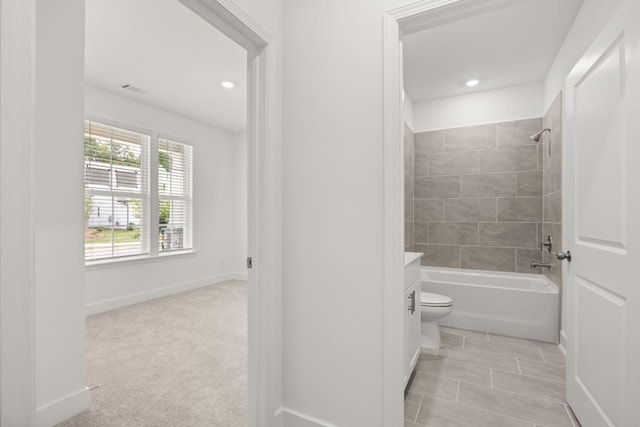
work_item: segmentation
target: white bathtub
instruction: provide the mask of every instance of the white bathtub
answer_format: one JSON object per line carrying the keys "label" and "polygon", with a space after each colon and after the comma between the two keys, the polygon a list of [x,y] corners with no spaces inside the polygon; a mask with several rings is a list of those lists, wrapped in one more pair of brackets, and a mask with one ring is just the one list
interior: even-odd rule
{"label": "white bathtub", "polygon": [[560,301],[559,287],[542,275],[494,272],[477,270],[463,270],[429,267],[422,267],[421,272],[421,286],[423,291],[445,295],[453,298],[453,312],[441,320],[441,325],[551,342],[558,342],[559,337]]}

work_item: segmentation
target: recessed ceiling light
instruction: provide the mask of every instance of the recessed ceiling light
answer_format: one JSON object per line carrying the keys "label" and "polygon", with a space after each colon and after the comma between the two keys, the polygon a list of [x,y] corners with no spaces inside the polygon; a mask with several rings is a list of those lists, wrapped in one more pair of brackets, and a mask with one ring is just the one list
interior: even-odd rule
{"label": "recessed ceiling light", "polygon": [[221,84],[224,88],[229,89],[233,88],[236,85],[233,82],[229,81],[222,81]]}
{"label": "recessed ceiling light", "polygon": [[479,84],[479,80],[475,79],[471,79],[466,82],[466,86],[471,87],[473,87]]}

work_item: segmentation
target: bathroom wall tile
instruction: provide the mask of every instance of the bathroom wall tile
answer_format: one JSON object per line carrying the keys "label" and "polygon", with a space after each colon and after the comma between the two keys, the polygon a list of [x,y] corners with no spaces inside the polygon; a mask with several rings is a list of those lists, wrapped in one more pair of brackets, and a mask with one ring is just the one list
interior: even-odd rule
{"label": "bathroom wall tile", "polygon": [[445,151],[458,151],[479,149],[492,147],[496,146],[496,124],[475,126],[453,129],[444,130]]}
{"label": "bathroom wall tile", "polygon": [[543,194],[547,195],[561,189],[562,181],[562,163],[561,159],[549,163],[547,168],[544,169],[544,177]]}
{"label": "bathroom wall tile", "polygon": [[552,161],[558,160],[562,158],[563,140],[562,125],[558,125],[556,128],[551,131],[550,136],[549,158],[551,162]]}
{"label": "bathroom wall tile", "polygon": [[460,246],[431,245],[416,244],[414,245],[416,252],[423,252],[424,254],[421,261],[421,265],[426,266],[460,268]]}
{"label": "bathroom wall tile", "polygon": [[530,248],[537,248],[537,225],[534,223],[479,223],[479,246],[509,247]]}
{"label": "bathroom wall tile", "polygon": [[446,400],[430,397],[425,397],[422,403],[417,419],[418,425],[428,427],[459,427],[463,426],[484,427],[534,427],[534,424],[521,420],[490,412],[481,409],[453,403]]}
{"label": "bathroom wall tile", "polygon": [[404,236],[405,241],[405,245],[412,245],[414,242],[414,223],[412,222],[405,221],[405,238]]}
{"label": "bathroom wall tile", "polygon": [[411,392],[419,394],[426,397],[436,397],[452,401],[456,400],[458,389],[458,380],[433,375],[423,372],[416,372],[409,389]]}
{"label": "bathroom wall tile", "polygon": [[538,170],[542,170],[544,167],[543,144],[538,143],[540,144],[537,145],[538,161]]}
{"label": "bathroom wall tile", "polygon": [[562,125],[562,92],[559,92],[547,111],[545,115],[545,121],[544,126],[553,130]]}
{"label": "bathroom wall tile", "polygon": [[530,145],[536,144],[536,142],[531,140],[530,136],[541,130],[543,122],[542,118],[532,118],[534,119],[529,119],[500,123],[497,126],[498,147],[507,146]]}
{"label": "bathroom wall tile", "polygon": [[414,200],[412,196],[410,197],[405,197],[405,203],[404,207],[405,211],[405,221],[413,221],[414,219]]}
{"label": "bathroom wall tile", "polygon": [[496,198],[475,198],[473,199],[445,199],[445,213],[444,217],[445,221],[465,221],[470,222],[487,221],[495,221],[497,218]]}
{"label": "bathroom wall tile", "polygon": [[[551,264],[551,269],[545,269],[544,274],[553,282],[561,288],[563,283],[562,278],[562,270],[564,261],[561,262],[544,250],[543,255],[543,262],[547,262]],[[552,249],[554,252],[565,251],[566,249],[563,244],[562,235],[562,224],[558,223],[543,223],[543,235],[545,238],[550,235],[552,238]]]}
{"label": "bathroom wall tile", "polygon": [[425,244],[429,243],[428,230],[428,222],[419,221],[414,223],[414,243],[419,244]]}
{"label": "bathroom wall tile", "polygon": [[547,239],[547,236],[551,236],[552,244],[552,251],[556,252],[564,250],[563,244],[562,233],[562,224],[558,223],[543,223],[543,227],[542,232],[543,239]]}
{"label": "bathroom wall tile", "polygon": [[522,249],[520,248],[516,250],[516,272],[525,273],[536,274],[540,274],[544,271],[541,267],[537,267],[534,269],[531,268],[531,262],[534,261],[538,263],[542,263],[542,253],[540,249]]}
{"label": "bathroom wall tile", "polygon": [[405,173],[404,180],[404,193],[405,197],[414,197],[415,189],[414,185],[415,179],[411,177],[413,176]]}
{"label": "bathroom wall tile", "polygon": [[507,147],[490,150],[483,150],[479,152],[479,168],[480,172],[497,172],[520,171],[530,171],[538,169],[538,155],[537,146],[533,145],[513,147]]}
{"label": "bathroom wall tile", "polygon": [[566,374],[565,366],[561,365],[556,365],[548,363],[543,363],[526,360],[519,360],[519,365],[523,375],[527,375],[554,380],[557,381],[564,382]]}
{"label": "bathroom wall tile", "polygon": [[414,161],[414,177],[423,177],[429,175],[428,171],[429,155],[416,155]]}
{"label": "bathroom wall tile", "polygon": [[460,181],[461,193],[461,197],[512,197],[516,195],[516,173],[496,173],[494,174],[481,174],[474,176],[462,176]]}
{"label": "bathroom wall tile", "polygon": [[518,172],[516,180],[517,182],[517,197],[532,196],[542,196],[543,194],[542,190],[543,178],[543,171],[532,171],[530,172]]}
{"label": "bathroom wall tile", "polygon": [[569,427],[573,427],[564,407],[564,404],[531,396],[492,389],[470,383],[460,382],[459,403],[473,407],[509,416],[517,417],[528,421],[545,425],[560,427],[564,426]]}
{"label": "bathroom wall tile", "polygon": [[521,197],[517,198],[499,198],[497,201],[497,207],[498,221],[509,222],[535,222],[542,221],[542,201],[540,197]]}
{"label": "bathroom wall tile", "polygon": [[544,197],[543,202],[543,207],[544,211],[543,222],[562,222],[562,191],[558,191],[556,192]]}
{"label": "bathroom wall tile", "polygon": [[436,152],[440,152],[444,151],[444,131],[438,130],[439,131],[434,131],[415,133],[414,136],[414,150],[416,155],[423,154],[427,154]]}
{"label": "bathroom wall tile", "polygon": [[515,271],[515,249],[511,248],[476,247],[461,247],[461,268],[497,271],[504,271],[511,272]]}
{"label": "bathroom wall tile", "polygon": [[445,175],[470,174],[478,174],[478,151],[465,151],[463,152],[457,152],[435,153],[430,155],[428,169],[430,176]]}
{"label": "bathroom wall tile", "polygon": [[460,197],[460,176],[444,176],[440,177],[416,177],[415,182],[414,195],[415,199],[455,198]]}
{"label": "bathroom wall tile", "polygon": [[429,222],[429,243],[434,244],[459,245],[478,245],[478,223],[450,222]]}
{"label": "bathroom wall tile", "polygon": [[440,221],[444,220],[444,199],[414,199],[414,221]]}

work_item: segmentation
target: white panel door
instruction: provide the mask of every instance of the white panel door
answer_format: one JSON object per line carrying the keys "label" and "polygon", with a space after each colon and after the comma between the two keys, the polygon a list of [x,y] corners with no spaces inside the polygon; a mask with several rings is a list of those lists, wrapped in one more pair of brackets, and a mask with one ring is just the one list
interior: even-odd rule
{"label": "white panel door", "polygon": [[573,256],[572,262],[565,265],[567,325],[563,326],[567,333],[567,399],[583,426],[640,426],[640,227],[640,36],[640,0],[627,0],[570,73],[566,81],[565,126],[564,239]]}

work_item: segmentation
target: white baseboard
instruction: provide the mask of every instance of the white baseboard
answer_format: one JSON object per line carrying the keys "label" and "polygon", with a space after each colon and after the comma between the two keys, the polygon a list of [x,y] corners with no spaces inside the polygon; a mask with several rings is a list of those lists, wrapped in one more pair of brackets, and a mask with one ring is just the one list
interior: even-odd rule
{"label": "white baseboard", "polygon": [[88,388],[84,387],[83,389],[51,402],[39,407],[36,412],[36,425],[39,427],[51,427],[90,408],[90,398]]}
{"label": "white baseboard", "polygon": [[234,273],[229,273],[234,276],[233,277],[234,280],[247,281],[248,281],[248,276],[247,272],[236,272]]}
{"label": "white baseboard", "polygon": [[276,413],[276,418],[281,418],[285,427],[339,427],[334,424],[329,423],[314,417],[283,407]]}
{"label": "white baseboard", "polygon": [[193,281],[185,282],[160,288],[119,297],[88,304],[85,307],[86,315],[91,315],[135,304],[178,293],[224,282],[230,280],[246,280],[246,273],[227,273],[219,275],[207,277]]}
{"label": "white baseboard", "polygon": [[561,330],[560,333],[560,347],[561,351],[565,354],[566,357],[567,351],[566,353],[567,343],[567,336],[565,332]]}

